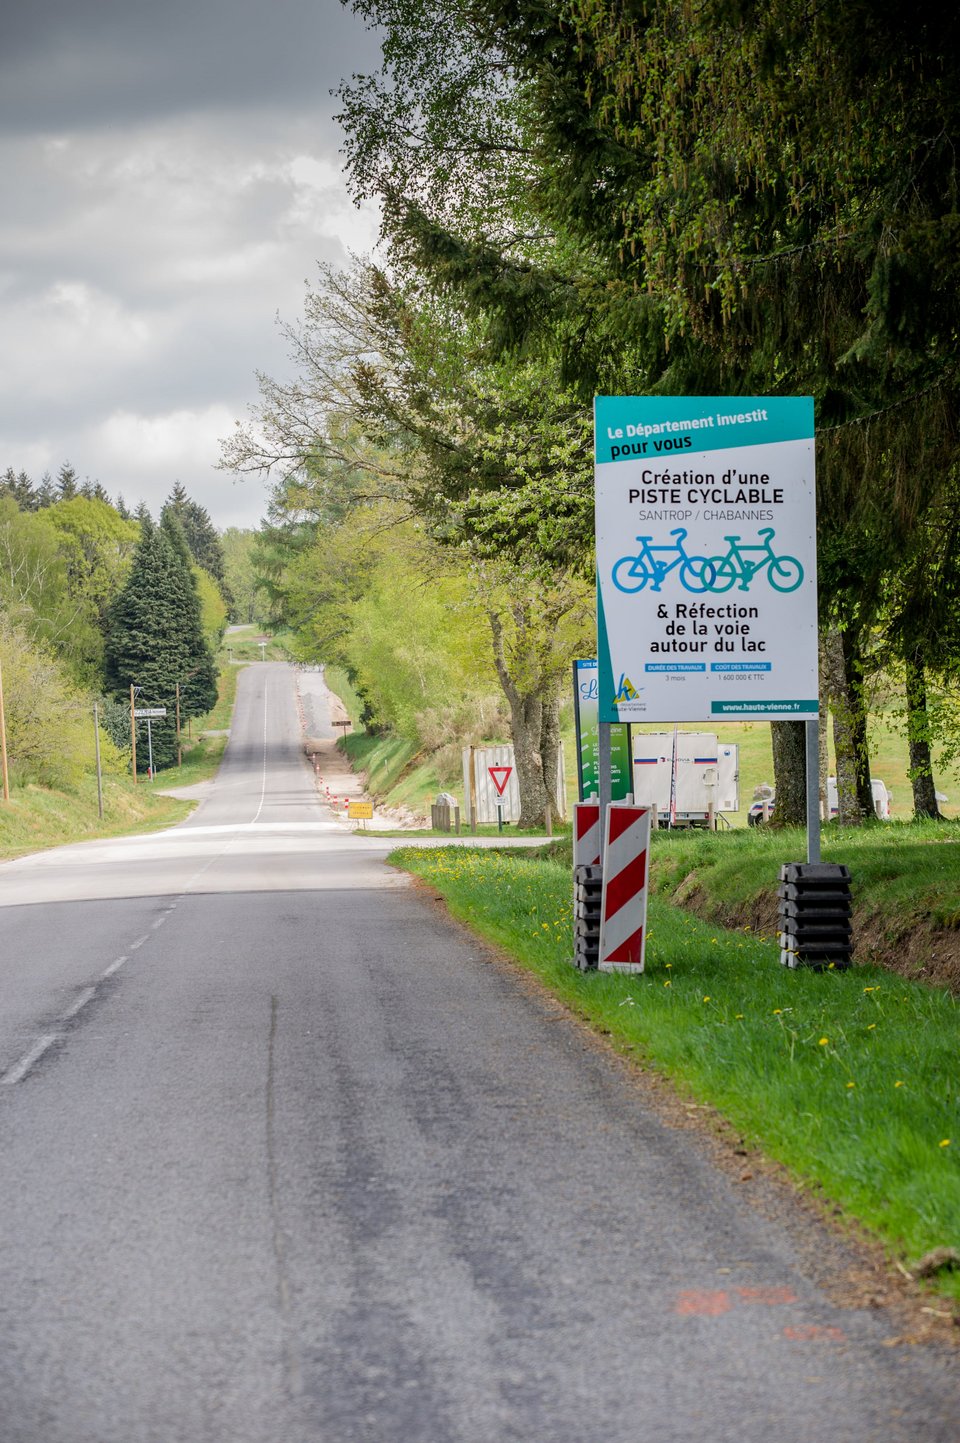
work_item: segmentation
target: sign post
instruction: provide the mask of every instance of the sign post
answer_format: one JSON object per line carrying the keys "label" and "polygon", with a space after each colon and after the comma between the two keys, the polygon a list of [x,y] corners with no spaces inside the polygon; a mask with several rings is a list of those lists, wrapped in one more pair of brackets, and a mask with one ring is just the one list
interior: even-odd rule
{"label": "sign post", "polygon": [[[595,398],[598,601],[598,702],[600,723],[744,720],[799,720],[815,732],[819,704],[813,401],[808,397],[599,397]],[[809,847],[819,849],[819,803],[814,765],[811,808],[808,760]]]}
{"label": "sign post", "polygon": [[135,711],[135,688],[133,682],[130,685],[130,718],[131,740],[132,766],[132,775],[134,786],[137,782],[136,728]]}
{"label": "sign post", "polygon": [[2,669],[2,663],[0,663],[0,773],[2,773],[2,795],[5,802],[10,800],[8,762],[6,736],[6,727],[3,692]]}
{"label": "sign post", "polygon": [[99,730],[99,710],[98,703],[94,702],[93,709],[94,723],[95,756],[97,779],[98,809],[98,816],[102,821],[104,813],[103,806],[102,772]]}
{"label": "sign post", "polygon": [[502,834],[504,825],[503,816],[504,809],[502,799],[513,769],[510,765],[490,765],[487,769],[496,791],[498,800],[496,806],[498,825],[498,833]]}
{"label": "sign post", "polygon": [[148,773],[151,780],[155,777],[152,746],[152,720],[163,719],[167,717],[167,709],[163,707],[154,707],[152,708],[135,708],[133,713],[134,721],[145,720],[147,724],[148,746]]}

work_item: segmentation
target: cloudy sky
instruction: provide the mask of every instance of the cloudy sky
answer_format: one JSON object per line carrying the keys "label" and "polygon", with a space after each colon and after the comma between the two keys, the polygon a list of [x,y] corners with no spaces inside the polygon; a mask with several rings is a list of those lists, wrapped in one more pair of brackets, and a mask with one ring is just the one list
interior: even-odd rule
{"label": "cloudy sky", "polygon": [[0,47],[0,468],[24,469],[35,481],[68,459],[79,474],[155,511],[178,478],[219,525],[256,525],[264,510],[264,487],[215,470],[219,442],[256,397],[255,369],[284,377],[290,370],[275,318],[295,319],[317,263],[371,248],[376,236],[376,215],[353,208],[342,181],[333,88],[343,76],[376,68],[376,39],[336,0],[31,0],[1,7]]}

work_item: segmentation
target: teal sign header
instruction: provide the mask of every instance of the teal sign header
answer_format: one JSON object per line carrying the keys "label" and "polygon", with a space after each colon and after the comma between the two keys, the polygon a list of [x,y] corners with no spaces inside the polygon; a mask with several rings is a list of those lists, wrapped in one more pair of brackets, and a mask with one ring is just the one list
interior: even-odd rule
{"label": "teal sign header", "polygon": [[682,461],[684,454],[739,448],[805,439],[813,435],[813,398],[781,397],[621,397],[599,396],[595,398],[596,463],[642,460],[655,467]]}

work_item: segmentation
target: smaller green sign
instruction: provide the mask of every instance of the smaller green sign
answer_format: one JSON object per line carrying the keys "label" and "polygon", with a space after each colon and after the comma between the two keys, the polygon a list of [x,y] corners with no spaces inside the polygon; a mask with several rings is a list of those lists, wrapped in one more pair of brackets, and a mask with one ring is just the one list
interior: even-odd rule
{"label": "smaller green sign", "polygon": [[[578,788],[580,801],[599,794],[599,719],[598,696],[598,662],[593,660],[578,660],[573,663],[574,697],[577,739],[578,775]],[[633,790],[629,729],[625,723],[610,724],[611,748],[611,799],[617,801],[624,800]]]}

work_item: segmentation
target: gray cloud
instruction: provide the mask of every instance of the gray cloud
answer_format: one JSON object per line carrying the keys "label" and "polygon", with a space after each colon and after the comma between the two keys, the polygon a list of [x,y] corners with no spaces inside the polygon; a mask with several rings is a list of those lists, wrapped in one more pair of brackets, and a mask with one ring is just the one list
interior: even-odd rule
{"label": "gray cloud", "polygon": [[344,75],[376,65],[378,43],[362,23],[335,0],[114,0],[34,0],[19,6],[7,5],[0,27],[0,125],[9,130],[52,130],[168,116],[184,112],[236,107],[273,109],[279,101],[317,105]]}
{"label": "gray cloud", "polygon": [[345,261],[348,249],[367,250],[375,238],[376,216],[351,207],[338,166],[339,137],[329,90],[343,74],[376,66],[377,46],[359,22],[331,0],[282,0],[269,6],[231,0],[166,0],[163,5],[117,0],[26,6],[0,23],[0,171],[6,179],[0,249],[0,463],[38,475],[69,457],[80,473],[155,509],[179,478],[221,524],[254,524],[264,505],[261,492],[216,473],[217,440],[255,397],[255,369],[283,375],[287,365],[274,317],[295,318],[318,259]]}

